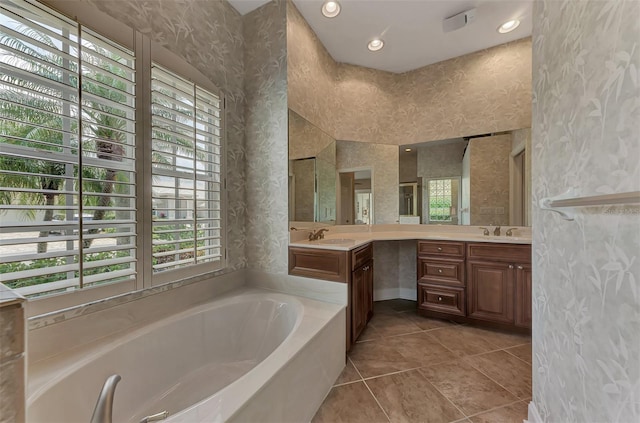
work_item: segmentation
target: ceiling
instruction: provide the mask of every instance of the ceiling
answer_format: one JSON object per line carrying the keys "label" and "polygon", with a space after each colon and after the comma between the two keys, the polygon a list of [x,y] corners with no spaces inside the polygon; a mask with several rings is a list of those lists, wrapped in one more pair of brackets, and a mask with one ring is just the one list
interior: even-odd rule
{"label": "ceiling", "polygon": [[[330,19],[321,15],[322,0],[292,0],[333,58],[337,61],[398,73],[404,72],[529,36],[532,29],[532,0],[340,0],[342,11],[337,17]],[[445,34],[442,29],[442,21],[446,18],[476,7],[475,19],[463,28]],[[269,1],[261,0],[230,0],[231,4],[243,14]],[[521,21],[520,26],[508,34],[500,34],[496,31],[499,25],[515,17]],[[379,52],[369,52],[366,45],[373,37],[381,37],[386,44]]]}
{"label": "ceiling", "polygon": [[272,0],[227,0],[242,16],[254,10],[267,3]]}

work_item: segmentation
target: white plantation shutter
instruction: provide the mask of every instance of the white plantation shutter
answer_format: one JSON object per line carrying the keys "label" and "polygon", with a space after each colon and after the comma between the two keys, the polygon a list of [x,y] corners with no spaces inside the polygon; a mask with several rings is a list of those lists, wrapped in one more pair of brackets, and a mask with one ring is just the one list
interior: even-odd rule
{"label": "white plantation shutter", "polygon": [[153,222],[153,270],[156,272],[209,262],[212,270],[222,265],[221,206],[221,104],[220,97],[153,63],[151,72],[152,78],[152,182]]}
{"label": "white plantation shutter", "polygon": [[135,278],[135,122],[135,80],[133,53],[49,10],[21,0],[0,0],[0,281],[28,295],[80,288],[101,283],[131,280]]}

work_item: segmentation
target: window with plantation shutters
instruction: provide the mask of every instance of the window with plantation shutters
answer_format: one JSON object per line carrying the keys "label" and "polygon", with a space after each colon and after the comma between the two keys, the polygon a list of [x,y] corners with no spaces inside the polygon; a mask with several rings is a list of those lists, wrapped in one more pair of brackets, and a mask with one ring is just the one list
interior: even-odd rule
{"label": "window with plantation shutters", "polygon": [[153,269],[155,273],[208,262],[210,270],[221,267],[223,255],[221,229],[221,102],[220,97],[154,63],[151,70],[152,83],[151,88],[152,181],[153,227]]}
{"label": "window with plantation shutters", "polygon": [[17,0],[0,0],[0,221],[0,281],[26,295],[36,295],[70,290],[114,282],[131,281],[136,278],[136,159],[135,155],[136,121],[135,101],[136,87],[133,52],[36,3]]}

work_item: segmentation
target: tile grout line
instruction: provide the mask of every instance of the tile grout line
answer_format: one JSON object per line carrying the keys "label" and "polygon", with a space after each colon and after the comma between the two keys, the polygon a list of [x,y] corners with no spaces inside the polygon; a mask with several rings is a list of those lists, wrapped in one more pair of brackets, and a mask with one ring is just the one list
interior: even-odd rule
{"label": "tile grout line", "polygon": [[444,398],[460,412],[464,417],[460,419],[456,420],[457,421],[463,421],[469,417],[464,411],[460,408],[447,396],[436,387],[423,373],[418,370],[418,372],[425,380],[428,383]]}
{"label": "tile grout line", "polygon": [[511,406],[520,402],[523,402],[523,400],[519,400],[510,403],[499,406],[483,411],[476,413],[472,415],[468,416],[468,418],[472,418],[482,414],[498,410],[507,407]]}
{"label": "tile grout line", "polygon": [[512,395],[520,401],[524,399],[521,398],[516,394],[505,387],[497,381],[495,380],[480,369],[479,369],[471,363],[466,363],[468,364],[473,368],[482,374],[495,383],[503,389]]}
{"label": "tile grout line", "polygon": [[[527,365],[532,366],[532,363],[530,363],[526,361],[512,353],[507,350],[509,349],[504,349],[505,352],[518,359],[522,361],[527,364]],[[511,348],[516,348],[514,347],[508,347]],[[522,344],[525,345],[527,344]],[[518,345],[521,346],[523,345]]]}
{"label": "tile grout line", "polygon": [[355,383],[360,381],[364,381],[364,379],[362,375],[357,368],[349,356],[347,356],[347,358],[348,362],[352,365],[356,372],[359,377],[360,378],[356,380],[333,385],[332,388],[349,384]]}
{"label": "tile grout line", "polygon": [[372,396],[383,413],[387,419],[389,423],[391,423],[391,420],[387,413],[380,403],[379,401],[366,382],[366,380],[363,380],[363,382],[365,386]]}

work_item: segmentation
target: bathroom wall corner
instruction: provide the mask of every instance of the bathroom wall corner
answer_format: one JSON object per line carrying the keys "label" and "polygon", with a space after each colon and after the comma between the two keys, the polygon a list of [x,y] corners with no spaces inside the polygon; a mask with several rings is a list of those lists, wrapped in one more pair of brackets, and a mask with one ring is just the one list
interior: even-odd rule
{"label": "bathroom wall corner", "polygon": [[288,259],[288,175],[287,161],[288,149],[287,69],[286,1],[278,0],[266,4],[243,17],[244,56],[245,74],[244,78],[245,103],[246,191],[247,212],[246,217],[246,253],[249,268],[272,273],[286,274]]}

